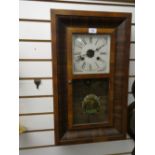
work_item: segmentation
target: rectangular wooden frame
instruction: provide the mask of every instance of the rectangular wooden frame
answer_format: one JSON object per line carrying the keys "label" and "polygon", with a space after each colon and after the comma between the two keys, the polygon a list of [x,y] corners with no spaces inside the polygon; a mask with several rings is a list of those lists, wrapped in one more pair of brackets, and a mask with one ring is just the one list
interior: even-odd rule
{"label": "rectangular wooden frame", "polygon": [[[72,45],[72,34],[76,33],[76,34],[80,33],[81,34],[89,34],[88,32],[88,28],[70,27],[68,27],[66,31],[67,35],[67,60],[71,60],[69,61],[67,61],[67,70],[68,74],[67,75],[69,83],[68,88],[68,127],[70,130],[75,129],[81,129],[92,128],[101,127],[112,126],[112,120],[113,94],[113,79],[114,71],[115,55],[114,57],[115,49],[115,29],[101,28],[97,28],[97,33],[95,34],[107,34],[111,36],[110,59],[110,73],[108,74],[91,74],[75,75],[72,73],[73,69],[72,68],[73,64],[72,59],[72,46],[69,45]],[[108,107],[109,105],[108,109],[110,109],[108,119],[106,123],[97,123],[84,125],[73,125],[73,117],[72,94],[72,86],[71,84],[73,80],[78,79],[89,79],[100,79],[109,78],[109,95],[110,97]]]}
{"label": "rectangular wooden frame", "polygon": [[[113,140],[125,139],[126,135],[127,125],[127,108],[128,86],[129,58],[130,41],[131,23],[131,13],[101,12],[97,12],[65,10],[51,10],[52,32],[52,40],[53,62],[53,77],[54,95],[55,127],[55,139],[56,145],[76,144],[83,143],[102,141]],[[68,102],[67,98],[68,94],[67,87],[68,83],[67,76],[67,41],[67,27],[87,27],[106,28],[115,29],[115,50],[116,52],[114,57],[115,60],[113,88],[113,101],[114,101],[112,109],[113,109],[112,116],[112,126],[110,127],[87,128],[70,130],[69,127],[73,127],[71,122],[68,128],[68,111],[71,111],[68,108]],[[79,78],[78,76],[75,77]]]}

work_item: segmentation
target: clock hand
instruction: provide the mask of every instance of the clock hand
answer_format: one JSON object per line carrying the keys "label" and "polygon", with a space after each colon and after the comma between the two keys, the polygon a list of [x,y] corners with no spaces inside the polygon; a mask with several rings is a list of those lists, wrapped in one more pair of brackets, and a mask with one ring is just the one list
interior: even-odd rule
{"label": "clock hand", "polygon": [[97,48],[96,47],[96,51],[98,51],[103,47],[106,45],[107,41],[106,39],[104,43],[104,44]]}
{"label": "clock hand", "polygon": [[96,50],[98,52],[101,48],[105,46],[105,44],[101,45],[100,47],[96,48],[95,52]]}
{"label": "clock hand", "polygon": [[84,55],[79,55],[82,56],[86,56],[88,54],[82,54]]}

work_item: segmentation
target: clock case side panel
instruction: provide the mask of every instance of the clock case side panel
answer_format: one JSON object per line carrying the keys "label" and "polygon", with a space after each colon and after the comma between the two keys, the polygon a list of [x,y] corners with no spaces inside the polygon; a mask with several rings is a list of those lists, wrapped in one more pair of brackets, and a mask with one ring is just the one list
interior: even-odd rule
{"label": "clock case side panel", "polygon": [[[115,78],[114,87],[114,105],[116,105],[114,111],[115,117],[115,121],[114,119],[115,124],[114,126],[119,129],[120,132],[127,132],[127,119],[128,93],[129,67],[129,60],[130,48],[131,22],[131,16],[128,18],[124,19],[124,21],[117,27],[116,40],[117,40],[115,60],[116,62],[115,73],[114,80]],[[121,123],[122,124],[118,123],[118,121],[120,118],[122,120]]]}
{"label": "clock case side panel", "polygon": [[[127,101],[128,71],[129,59],[130,34],[131,20],[131,13],[121,13],[97,12],[64,10],[51,10],[52,30],[52,38],[53,62],[53,71],[54,93],[54,97],[55,121],[55,140],[57,145],[76,144],[92,142],[103,141],[124,139],[126,136],[126,117]],[[116,42],[116,53],[115,60],[116,62],[114,80],[114,100],[113,117],[114,123],[113,128],[100,128],[84,130],[80,130],[72,131],[67,128],[68,124],[67,115],[68,111],[67,98],[67,65],[65,60],[66,58],[66,28],[71,26],[72,27],[78,26],[81,27],[82,22],[84,27],[87,27],[89,24],[89,27],[107,27],[116,29],[116,36],[115,34]]]}
{"label": "clock case side panel", "polygon": [[55,126],[55,141],[57,145],[59,145],[61,139],[65,133],[67,129],[67,100],[66,102],[67,96],[67,91],[66,84],[67,80],[66,73],[66,63],[67,65],[66,58],[66,46],[64,41],[66,36],[65,33],[65,28],[62,22],[57,17],[54,13],[55,12],[51,12],[51,18],[52,24],[51,22],[52,37],[51,35],[52,41],[52,45],[53,65],[53,88],[54,104],[55,122],[54,120]]}

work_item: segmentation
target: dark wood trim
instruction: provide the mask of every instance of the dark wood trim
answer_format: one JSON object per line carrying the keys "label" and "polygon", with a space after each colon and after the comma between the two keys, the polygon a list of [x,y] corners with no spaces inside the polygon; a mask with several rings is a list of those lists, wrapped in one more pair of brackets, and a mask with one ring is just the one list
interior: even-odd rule
{"label": "dark wood trim", "polygon": [[[99,5],[114,6],[120,6],[131,7],[135,7],[135,6],[134,2],[133,2],[129,4],[123,4],[125,3],[129,3],[129,0],[123,0],[125,1],[121,0],[116,1],[112,0],[109,0],[110,3],[106,2],[108,1],[104,2],[104,0],[98,0],[102,2],[97,2],[94,0],[94,2],[92,1],[93,2],[89,2],[83,1],[85,2],[80,2],[72,0],[73,1],[61,0],[28,0],[31,1],[36,1],[51,2],[61,3],[76,4],[80,4],[95,5]],[[116,3],[117,1],[118,3],[117,5]],[[114,2],[115,2],[115,3],[111,3]]]}
{"label": "dark wood trim", "polygon": [[19,96],[19,98],[40,98],[49,97],[53,97],[53,95],[37,95],[35,96]]}
{"label": "dark wood trim", "polygon": [[50,23],[51,21],[50,20],[38,19],[31,19],[23,18],[19,18],[19,21],[22,22],[37,22]]}
{"label": "dark wood trim", "polygon": [[[31,39],[19,39],[19,42],[48,42],[52,43],[52,40],[45,40]],[[130,41],[131,44],[135,44],[135,41]]]}
{"label": "dark wood trim", "polygon": [[24,132],[26,133],[39,132],[54,131],[54,127],[53,129],[46,129],[34,130],[28,130]]}
{"label": "dark wood trim", "polygon": [[131,61],[135,61],[135,59],[128,59]]}
{"label": "dark wood trim", "polygon": [[51,43],[51,40],[46,40],[34,39],[19,39],[19,42],[47,42]]}
{"label": "dark wood trim", "polygon": [[50,80],[54,78],[52,77],[20,77],[19,80],[32,80],[37,79],[46,80]]}
{"label": "dark wood trim", "polygon": [[43,113],[29,113],[19,114],[19,116],[28,116],[41,115],[51,115],[52,114],[53,116],[54,112],[45,112]]}
{"label": "dark wood trim", "polygon": [[27,147],[23,147],[19,148],[19,150],[23,150],[32,149],[37,149],[41,148],[52,147],[57,146],[53,144],[54,145],[45,145],[37,146]]}
{"label": "dark wood trim", "polygon": [[[34,19],[24,18],[19,18],[19,21],[24,22],[38,22],[47,23],[51,23],[51,20],[38,19]],[[135,23],[131,23],[131,26],[135,26]]]}
{"label": "dark wood trim", "polygon": [[[43,132],[50,131],[54,131],[56,129],[52,128],[50,129],[46,129],[34,130],[28,130],[23,133],[25,133],[38,132]],[[128,137],[127,136],[126,140],[130,140],[132,138]]]}
{"label": "dark wood trim", "polygon": [[51,63],[52,59],[19,59],[19,61],[50,61]]}
{"label": "dark wood trim", "polygon": [[129,75],[129,78],[135,78],[135,75]]}
{"label": "dark wood trim", "polygon": [[[51,42],[52,44],[52,40],[41,40],[27,39],[19,39],[19,42]],[[135,44],[135,41],[130,41],[131,44]]]}

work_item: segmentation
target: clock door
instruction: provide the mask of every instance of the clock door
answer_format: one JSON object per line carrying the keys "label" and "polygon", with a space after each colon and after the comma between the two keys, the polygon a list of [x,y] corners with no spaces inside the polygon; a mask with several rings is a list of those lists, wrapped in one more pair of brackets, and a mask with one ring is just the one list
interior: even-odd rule
{"label": "clock door", "polygon": [[114,43],[115,45],[114,37],[114,33],[115,33],[114,29],[106,29],[100,28],[96,29],[96,33],[89,33],[89,28],[67,28],[67,57],[68,69],[67,67],[68,75],[68,104],[69,108],[68,115],[68,127],[71,129],[81,128],[79,129],[87,128],[91,128],[108,126],[112,125],[113,89],[112,82],[113,84],[114,60]]}

